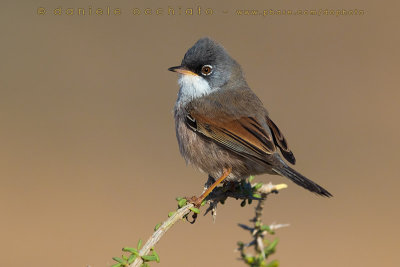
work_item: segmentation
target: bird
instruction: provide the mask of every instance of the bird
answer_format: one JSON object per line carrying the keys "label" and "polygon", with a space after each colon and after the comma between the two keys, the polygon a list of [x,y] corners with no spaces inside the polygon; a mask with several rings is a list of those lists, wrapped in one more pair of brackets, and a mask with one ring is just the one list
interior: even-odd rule
{"label": "bird", "polygon": [[187,50],[179,66],[169,67],[169,71],[178,73],[179,90],[174,108],[175,129],[180,152],[186,162],[212,177],[215,182],[200,197],[192,201],[197,207],[216,186],[222,182],[236,181],[248,178],[253,175],[267,174],[278,175],[288,178],[296,184],[316,194],[330,198],[332,194],[322,187],[293,169],[289,164],[295,165],[296,160],[282,132],[270,117],[268,112],[261,101],[251,89],[246,81],[241,67],[238,62],[231,57],[222,45],[208,37],[203,37]]}

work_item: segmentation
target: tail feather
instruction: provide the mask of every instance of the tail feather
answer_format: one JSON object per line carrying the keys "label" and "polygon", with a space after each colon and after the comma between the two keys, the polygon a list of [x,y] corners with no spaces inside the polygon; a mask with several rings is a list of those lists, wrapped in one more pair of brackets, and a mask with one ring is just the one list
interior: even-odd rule
{"label": "tail feather", "polygon": [[317,184],[304,176],[295,170],[291,168],[285,164],[282,167],[278,168],[274,168],[274,171],[281,175],[286,177],[293,181],[293,182],[310,191],[323,196],[328,197],[332,197],[332,194],[330,193],[322,187]]}

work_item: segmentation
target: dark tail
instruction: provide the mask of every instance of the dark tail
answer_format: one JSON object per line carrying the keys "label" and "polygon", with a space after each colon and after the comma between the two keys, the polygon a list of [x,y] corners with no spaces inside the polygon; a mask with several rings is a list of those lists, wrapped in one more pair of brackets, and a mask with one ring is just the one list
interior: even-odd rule
{"label": "dark tail", "polygon": [[293,181],[293,182],[310,191],[323,196],[328,197],[332,197],[332,194],[320,186],[296,171],[285,164],[283,165],[282,163],[282,166],[278,168],[274,168],[274,171],[281,175],[286,177]]}

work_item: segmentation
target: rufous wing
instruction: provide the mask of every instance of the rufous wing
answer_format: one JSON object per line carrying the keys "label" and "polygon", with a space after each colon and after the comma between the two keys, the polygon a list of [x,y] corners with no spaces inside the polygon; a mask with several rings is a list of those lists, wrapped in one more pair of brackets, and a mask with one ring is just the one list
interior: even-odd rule
{"label": "rufous wing", "polygon": [[260,160],[266,162],[266,157],[276,152],[276,147],[272,135],[263,128],[257,120],[252,117],[231,118],[223,113],[217,116],[213,115],[213,120],[211,120],[205,115],[192,111],[187,115],[186,120],[187,125],[193,130],[204,136],[244,157],[249,158],[255,158]]}

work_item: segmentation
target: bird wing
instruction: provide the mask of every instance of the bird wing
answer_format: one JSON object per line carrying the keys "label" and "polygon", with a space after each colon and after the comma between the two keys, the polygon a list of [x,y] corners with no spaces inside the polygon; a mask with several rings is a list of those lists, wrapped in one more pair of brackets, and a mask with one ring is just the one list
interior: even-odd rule
{"label": "bird wing", "polygon": [[204,115],[192,110],[186,117],[186,124],[194,131],[210,139],[226,148],[235,152],[238,154],[247,158],[255,158],[265,162],[267,156],[272,154],[277,150],[273,140],[273,137],[267,132],[263,128],[253,117],[244,117],[231,119],[221,112],[219,117],[214,116],[212,121],[211,119]]}
{"label": "bird wing", "polygon": [[187,114],[186,119],[186,123],[192,130],[237,153],[245,157],[256,158],[267,163],[267,157],[276,152],[278,146],[283,156],[291,163],[294,164],[295,160],[293,153],[289,149],[285,138],[279,129],[269,117],[267,112],[258,98],[250,89],[245,88],[242,90],[221,90],[217,93],[211,94],[192,101],[186,108]]}

